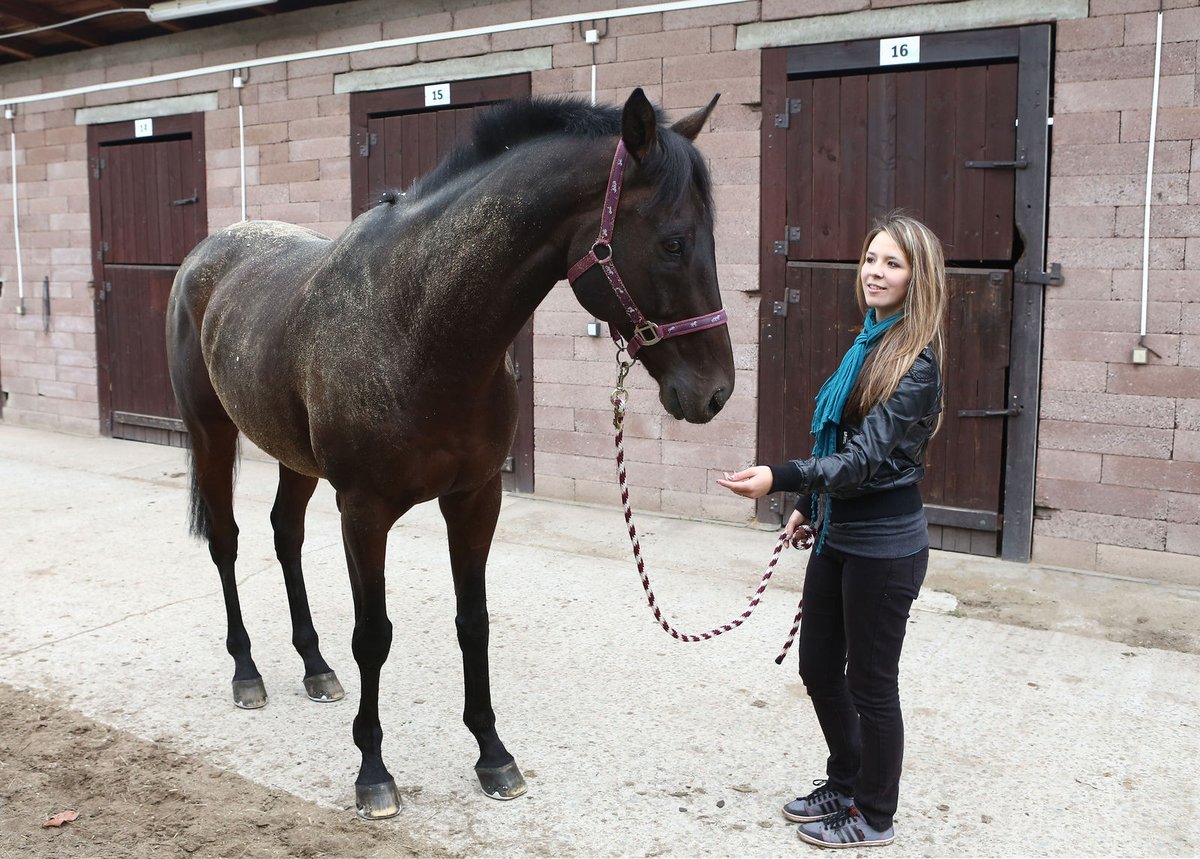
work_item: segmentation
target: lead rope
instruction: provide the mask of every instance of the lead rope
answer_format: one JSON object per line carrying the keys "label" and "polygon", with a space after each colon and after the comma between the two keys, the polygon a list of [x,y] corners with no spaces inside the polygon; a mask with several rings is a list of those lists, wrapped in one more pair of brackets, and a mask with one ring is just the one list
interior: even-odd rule
{"label": "lead rope", "polygon": [[[729,622],[706,632],[695,634],[682,633],[675,629],[663,615],[658,605],[646,573],[631,509],[624,458],[623,427],[628,392],[622,385],[633,363],[621,360],[618,352],[618,375],[617,384],[610,398],[613,405],[617,470],[625,519],[639,576],[650,607],[656,620],[667,633],[676,639],[685,642],[708,640],[738,627],[748,619],[759,603],[771,579],[781,551],[789,541],[786,533],[781,533],[776,543],[759,585],[744,612]],[[781,665],[792,645],[799,629],[803,611],[803,599],[801,599],[789,634],[775,662]],[[796,530],[791,541],[794,548],[807,548],[812,545],[813,531],[807,525]]]}

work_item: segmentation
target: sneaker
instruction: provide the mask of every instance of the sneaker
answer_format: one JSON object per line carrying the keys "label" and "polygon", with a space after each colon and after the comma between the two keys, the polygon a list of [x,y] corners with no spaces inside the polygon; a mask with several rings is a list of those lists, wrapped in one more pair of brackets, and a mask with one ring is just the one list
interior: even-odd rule
{"label": "sneaker", "polygon": [[787,803],[783,808],[783,816],[792,822],[808,822],[817,821],[852,805],[853,799],[832,788],[828,788],[826,780],[818,779],[813,782],[816,789],[804,796]]}
{"label": "sneaker", "polygon": [[889,845],[895,840],[894,826],[881,831],[875,829],[868,824],[855,807],[852,805],[820,820],[798,826],[798,836],[808,843],[823,847],[840,848]]}

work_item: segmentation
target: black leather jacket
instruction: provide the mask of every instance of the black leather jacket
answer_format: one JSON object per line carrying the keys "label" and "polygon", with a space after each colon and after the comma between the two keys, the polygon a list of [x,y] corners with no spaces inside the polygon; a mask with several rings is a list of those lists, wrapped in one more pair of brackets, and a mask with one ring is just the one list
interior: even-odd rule
{"label": "black leather jacket", "polygon": [[783,465],[771,467],[774,479],[772,491],[801,492],[799,508],[807,512],[806,494],[829,493],[832,497],[847,499],[915,485],[924,477],[924,453],[941,411],[942,385],[939,367],[931,349],[925,348],[889,399],[873,408],[858,425],[844,425],[839,428],[839,445],[836,453],[825,457],[791,461]]}

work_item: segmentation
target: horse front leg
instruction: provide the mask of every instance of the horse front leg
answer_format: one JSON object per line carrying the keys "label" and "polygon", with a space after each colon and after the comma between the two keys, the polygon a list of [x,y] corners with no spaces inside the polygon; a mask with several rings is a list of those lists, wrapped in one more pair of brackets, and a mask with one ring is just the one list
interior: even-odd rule
{"label": "horse front leg", "polygon": [[289,603],[293,634],[293,645],[303,660],[305,671],[303,683],[308,697],[316,702],[331,702],[344,699],[344,691],[336,675],[326,662],[319,649],[319,638],[313,623],[302,570],[301,555],[305,532],[305,511],[318,483],[317,478],[297,473],[280,463],[279,468],[279,485],[271,515],[276,553],[282,569]]}
{"label": "horse front leg", "polygon": [[392,515],[382,502],[339,497],[343,537],[347,557],[355,611],[355,624],[352,639],[352,651],[360,672],[360,705],[353,724],[353,740],[363,756],[356,784],[356,812],[365,819],[381,819],[396,815],[400,809],[400,798],[393,778],[382,761],[382,730],[379,718],[379,682],[381,670],[390,650],[392,638],[392,625],[387,615],[384,568],[387,532],[399,515]]}
{"label": "horse front leg", "polygon": [[527,786],[521,771],[497,734],[491,699],[488,659],[489,621],[486,600],[485,573],[487,560],[499,513],[501,497],[501,478],[497,475],[488,485],[475,492],[442,497],[439,502],[446,523],[457,608],[456,627],[463,659],[465,688],[464,722],[479,744],[480,756],[475,769],[484,794],[496,799],[507,800],[525,794]]}

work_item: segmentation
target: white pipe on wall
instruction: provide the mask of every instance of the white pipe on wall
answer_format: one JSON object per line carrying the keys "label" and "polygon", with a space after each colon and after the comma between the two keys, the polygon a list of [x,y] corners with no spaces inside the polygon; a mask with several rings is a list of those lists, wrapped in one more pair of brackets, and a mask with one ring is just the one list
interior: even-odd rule
{"label": "white pipe on wall", "polygon": [[[13,226],[18,288],[18,315],[24,315],[25,311],[24,300],[24,282],[19,227],[18,192],[16,141],[15,129],[10,127],[11,181],[13,209]],[[12,119],[11,114],[7,118]]]}
{"label": "white pipe on wall", "polygon": [[241,221],[247,221],[247,215],[246,196],[247,192],[245,162],[245,144],[244,111],[242,91],[247,81],[239,70],[233,74],[233,86],[236,91],[238,112],[239,150],[239,181],[240,189]]}
{"label": "white pipe on wall", "polygon": [[1147,333],[1148,297],[1148,281],[1150,246],[1150,220],[1151,212],[1154,157],[1161,63],[1163,13],[1160,8],[1157,18],[1157,27],[1149,133],[1146,186],[1143,227],[1143,254],[1140,327],[1139,344]]}

